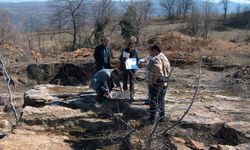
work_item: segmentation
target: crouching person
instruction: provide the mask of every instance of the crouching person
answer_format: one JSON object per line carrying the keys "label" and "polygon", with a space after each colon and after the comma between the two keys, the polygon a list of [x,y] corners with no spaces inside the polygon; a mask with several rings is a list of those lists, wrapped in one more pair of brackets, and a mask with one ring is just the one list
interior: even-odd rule
{"label": "crouching person", "polygon": [[94,89],[97,94],[97,99],[96,99],[98,103],[102,103],[106,100],[108,99],[112,99],[111,92],[111,91],[114,87],[116,84],[116,86],[121,88],[121,86],[119,82],[119,73],[117,70],[111,69],[103,69],[99,71],[92,77],[92,78],[90,82],[90,88]]}

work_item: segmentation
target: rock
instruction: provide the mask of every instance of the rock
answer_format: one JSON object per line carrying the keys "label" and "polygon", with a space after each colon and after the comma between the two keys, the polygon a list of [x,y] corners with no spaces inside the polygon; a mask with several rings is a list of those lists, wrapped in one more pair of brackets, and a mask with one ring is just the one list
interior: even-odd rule
{"label": "rock", "polygon": [[31,89],[25,92],[24,97],[24,106],[34,106],[38,107],[43,106],[50,103],[62,102],[67,98],[71,97],[78,96],[80,92],[86,91],[86,87],[75,87],[67,86],[69,87],[61,86],[46,84],[42,84],[44,85],[39,85],[35,86]]}
{"label": "rock", "polygon": [[214,95],[215,98],[222,99],[228,101],[237,101],[244,100],[240,97],[230,96],[218,95]]}
{"label": "rock", "polygon": [[80,110],[85,112],[89,111],[98,112],[103,112],[108,111],[111,113],[123,113],[125,117],[126,116],[129,116],[133,118],[133,119],[138,118],[143,118],[143,117],[148,115],[146,111],[147,110],[145,110],[141,108],[134,108],[130,106],[128,101],[121,99],[123,100],[108,100],[103,103],[104,104],[99,106],[101,107],[97,107],[96,102],[96,95],[94,91],[85,86],[63,86],[43,84],[44,85],[38,85],[34,87],[26,92],[25,91],[24,106],[40,107],[48,105],[57,105],[70,108],[73,109],[80,109]]}
{"label": "rock", "polygon": [[[36,125],[31,125],[33,126],[27,125],[22,125],[22,129],[24,129],[30,131],[41,132],[45,132],[46,130],[46,128],[42,126]],[[15,134],[17,131],[18,130],[14,130]]]}
{"label": "rock", "polygon": [[0,128],[5,128],[10,126],[9,121],[5,120],[0,120]]}
{"label": "rock", "polygon": [[25,130],[20,130],[16,129],[18,130],[14,133],[16,134],[11,134],[5,137],[4,139],[0,140],[0,149],[13,150],[17,149],[22,150],[34,149],[45,150],[49,149],[64,150],[70,150],[72,149],[69,144],[64,141],[68,140],[68,137],[62,136],[50,135],[40,134],[42,133],[37,134],[34,132],[29,131]]}
{"label": "rock", "polygon": [[249,150],[250,148],[250,143],[246,143],[248,144],[241,144],[236,146],[236,149],[239,150]]}
{"label": "rock", "polygon": [[218,145],[217,149],[222,150],[235,150],[237,149],[233,146],[227,145]]}
{"label": "rock", "polygon": [[191,150],[191,148],[189,148],[185,143],[187,142],[183,139],[178,137],[173,137],[171,140],[171,144],[176,145],[174,146],[178,149],[176,150]]}
{"label": "rock", "polygon": [[191,148],[197,150],[204,150],[209,148],[203,143],[195,141],[191,139],[185,143]]}
{"label": "rock", "polygon": [[[12,126],[10,120],[8,120],[6,119],[7,115],[5,116],[0,116],[0,130],[2,134],[3,135],[4,135],[11,132],[12,130]],[[10,119],[9,117],[8,119]]]}
{"label": "rock", "polygon": [[113,121],[109,119],[105,119],[89,118],[84,118],[86,119],[81,119],[76,122],[78,123],[75,123],[75,125],[80,127],[84,128],[89,131],[99,131],[107,129],[114,127],[114,125],[115,125]]}
{"label": "rock", "polygon": [[53,126],[63,124],[63,123],[68,121],[77,120],[80,118],[84,118],[95,117],[96,115],[95,113],[91,112],[81,112],[80,108],[76,110],[69,108],[61,106],[55,106],[51,105],[53,106],[46,106],[38,108],[34,107],[26,106],[23,110],[22,121],[27,124],[34,125],[39,125],[46,124],[50,126]]}
{"label": "rock", "polygon": [[236,146],[234,145],[236,145],[244,143],[249,143],[250,141],[250,126],[249,122],[245,122],[242,121],[238,122],[233,122],[225,123],[217,133],[216,135],[224,139],[228,144]]}
{"label": "rock", "polygon": [[[204,125],[210,125],[224,123],[224,121],[222,117],[218,114],[214,112],[209,112],[211,111],[201,105],[205,105],[201,103],[203,102],[196,102],[192,107],[192,108],[186,116],[182,119],[182,123],[187,124],[194,124],[199,125],[197,124]],[[185,110],[187,110],[188,105],[186,104],[167,104],[167,108],[168,108],[171,114],[172,118],[169,120],[174,121],[175,121],[179,120]]]}

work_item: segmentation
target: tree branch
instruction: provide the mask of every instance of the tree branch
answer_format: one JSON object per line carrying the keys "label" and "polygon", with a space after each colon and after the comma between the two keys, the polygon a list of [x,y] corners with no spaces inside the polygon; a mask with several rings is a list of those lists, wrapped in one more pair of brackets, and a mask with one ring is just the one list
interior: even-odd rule
{"label": "tree branch", "polygon": [[15,116],[16,122],[16,124],[19,120],[15,107],[13,101],[13,94],[10,87],[11,78],[10,77],[6,70],[5,63],[4,65],[2,54],[0,54],[0,62],[2,65],[2,67],[5,78],[4,78],[6,83],[9,97],[9,103],[11,107],[11,108],[13,111]]}

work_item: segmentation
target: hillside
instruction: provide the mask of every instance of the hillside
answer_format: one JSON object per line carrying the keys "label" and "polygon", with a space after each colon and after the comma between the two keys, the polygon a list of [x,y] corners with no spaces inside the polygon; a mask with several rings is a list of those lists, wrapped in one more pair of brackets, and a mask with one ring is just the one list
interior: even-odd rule
{"label": "hillside", "polygon": [[19,30],[22,30],[22,26],[23,22],[25,19],[29,19],[29,17],[38,18],[39,18],[39,20],[46,24],[49,23],[49,16],[51,15],[51,11],[46,2],[32,2],[14,3],[0,2],[0,9],[2,9],[6,10],[10,12],[12,16],[12,20]]}

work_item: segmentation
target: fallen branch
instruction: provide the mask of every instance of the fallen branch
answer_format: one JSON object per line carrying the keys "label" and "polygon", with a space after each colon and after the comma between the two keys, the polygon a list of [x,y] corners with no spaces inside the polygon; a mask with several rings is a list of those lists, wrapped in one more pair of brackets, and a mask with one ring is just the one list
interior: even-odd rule
{"label": "fallen branch", "polygon": [[200,60],[199,71],[199,75],[197,79],[197,83],[195,92],[194,93],[192,100],[188,108],[182,116],[175,124],[164,130],[156,135],[157,136],[158,136],[162,134],[166,133],[170,130],[176,126],[180,123],[181,123],[182,120],[187,114],[190,110],[195,100],[199,89],[201,74],[201,66],[202,64]]}
{"label": "fallen branch", "polygon": [[2,69],[4,74],[4,78],[6,83],[7,88],[9,97],[9,103],[11,107],[11,109],[13,110],[15,117],[16,121],[16,125],[19,120],[15,107],[13,101],[13,94],[10,87],[11,79],[6,69],[3,59],[2,55],[0,53],[0,62],[2,65]]}

